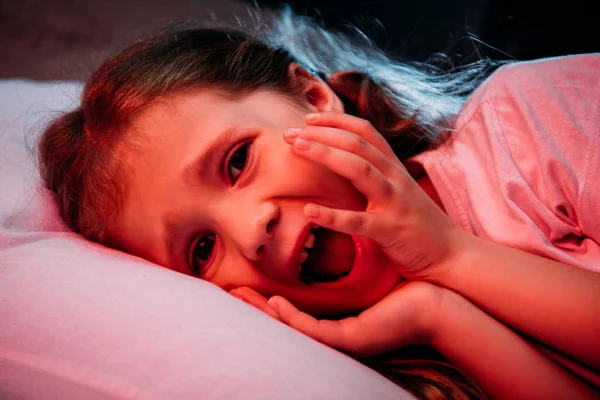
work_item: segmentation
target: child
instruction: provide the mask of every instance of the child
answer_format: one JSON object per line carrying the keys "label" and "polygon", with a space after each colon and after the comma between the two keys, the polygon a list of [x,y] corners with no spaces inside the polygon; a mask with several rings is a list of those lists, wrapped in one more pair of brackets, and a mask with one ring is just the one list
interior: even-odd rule
{"label": "child", "polygon": [[[213,283],[318,340],[362,359],[414,344],[431,346],[473,379],[488,396],[503,398],[595,398],[593,386],[600,366],[599,326],[600,266],[597,189],[591,185],[598,161],[598,56],[582,56],[504,66],[481,86],[493,66],[485,62],[447,74],[426,66],[395,63],[373,48],[359,49],[313,25],[284,13],[273,29],[262,37],[224,29],[189,29],[140,41],[104,63],[87,82],[80,107],[52,122],[40,141],[40,166],[45,185],[54,192],[63,220],[86,238]],[[295,42],[280,34],[295,22],[308,34],[320,35],[321,52],[331,56],[331,61],[298,49],[302,33],[288,32]],[[477,391],[461,390],[458,380],[444,388],[450,396],[477,396]],[[333,321],[313,318],[353,312],[359,316]],[[416,385],[412,391],[421,397],[435,396],[426,385]]]}

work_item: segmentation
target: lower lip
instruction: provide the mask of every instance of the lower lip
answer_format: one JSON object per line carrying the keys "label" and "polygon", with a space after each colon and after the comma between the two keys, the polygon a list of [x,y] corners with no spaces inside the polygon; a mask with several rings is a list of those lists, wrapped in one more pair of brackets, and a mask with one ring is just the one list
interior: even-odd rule
{"label": "lower lip", "polygon": [[352,235],[351,236],[355,246],[355,257],[353,265],[351,270],[349,274],[341,279],[339,280],[354,280],[359,278],[361,274],[368,262],[367,257],[368,259],[369,248],[368,250],[369,244],[366,239]]}

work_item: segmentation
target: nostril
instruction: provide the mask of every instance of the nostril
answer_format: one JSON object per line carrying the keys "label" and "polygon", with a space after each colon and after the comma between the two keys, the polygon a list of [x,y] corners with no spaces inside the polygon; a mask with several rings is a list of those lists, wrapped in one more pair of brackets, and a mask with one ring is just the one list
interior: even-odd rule
{"label": "nostril", "polygon": [[270,234],[275,224],[275,219],[272,219],[267,225],[266,230],[267,234]]}
{"label": "nostril", "polygon": [[257,250],[257,255],[259,255],[263,252],[264,246],[265,245],[260,245]]}

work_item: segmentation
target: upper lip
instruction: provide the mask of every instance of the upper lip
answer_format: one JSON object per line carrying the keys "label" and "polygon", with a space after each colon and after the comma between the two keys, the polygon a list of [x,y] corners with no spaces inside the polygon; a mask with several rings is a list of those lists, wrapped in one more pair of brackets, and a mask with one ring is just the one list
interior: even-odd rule
{"label": "upper lip", "polygon": [[289,259],[288,260],[288,271],[295,271],[296,267],[299,263],[300,255],[304,248],[305,243],[308,235],[311,229],[317,226],[315,223],[310,223],[303,227],[303,228],[300,232],[297,238]]}

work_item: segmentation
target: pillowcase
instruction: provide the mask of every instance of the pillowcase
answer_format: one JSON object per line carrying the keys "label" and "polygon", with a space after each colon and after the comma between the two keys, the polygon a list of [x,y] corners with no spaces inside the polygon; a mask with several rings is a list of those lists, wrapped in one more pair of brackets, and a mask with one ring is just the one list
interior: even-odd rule
{"label": "pillowcase", "polygon": [[44,123],[56,116],[58,111],[73,109],[79,99],[81,84],[74,82],[39,82],[9,80],[0,82],[0,322],[0,398],[5,399],[241,399],[413,399],[408,392],[344,354],[321,344],[266,315],[211,284],[170,270],[141,259],[85,241],[65,228],[47,192],[38,188],[39,179],[35,166],[35,143]]}

